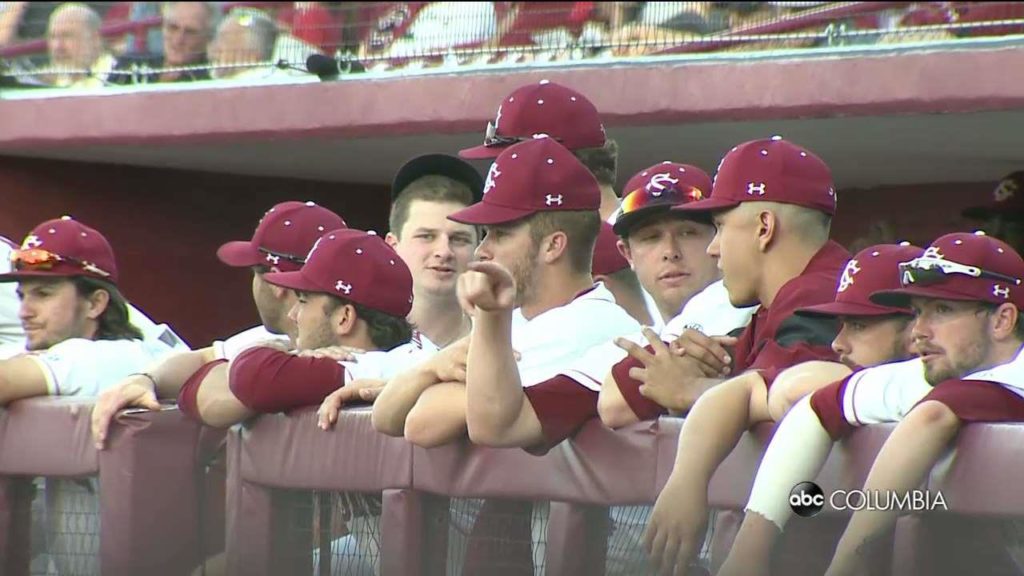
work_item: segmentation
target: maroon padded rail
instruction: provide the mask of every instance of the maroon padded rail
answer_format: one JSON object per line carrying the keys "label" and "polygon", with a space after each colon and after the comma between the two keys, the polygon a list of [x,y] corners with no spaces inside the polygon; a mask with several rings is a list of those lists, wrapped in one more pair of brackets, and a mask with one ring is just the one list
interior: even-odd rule
{"label": "maroon padded rail", "polygon": [[31,527],[32,477],[71,478],[98,476],[100,488],[100,565],[104,576],[126,576],[140,574],[179,576],[190,573],[206,550],[198,535],[220,521],[220,527],[211,530],[223,532],[222,515],[204,515],[199,508],[201,496],[206,498],[205,504],[214,510],[223,508],[223,497],[206,489],[208,455],[221,443],[217,433],[206,431],[174,409],[155,412],[125,413],[117,415],[106,450],[96,453],[90,431],[91,403],[88,399],[38,398],[16,402],[0,412],[0,574],[15,576],[28,575]]}

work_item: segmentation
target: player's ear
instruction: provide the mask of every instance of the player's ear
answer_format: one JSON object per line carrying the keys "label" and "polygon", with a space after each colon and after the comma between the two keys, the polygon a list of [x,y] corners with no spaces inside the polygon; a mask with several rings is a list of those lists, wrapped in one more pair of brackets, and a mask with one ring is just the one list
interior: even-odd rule
{"label": "player's ear", "polygon": [[392,232],[388,232],[384,238],[385,243],[389,245],[393,250],[397,245],[399,240],[397,236]]}
{"label": "player's ear", "polygon": [[86,314],[87,318],[94,320],[98,319],[106,309],[110,301],[110,293],[104,289],[96,289],[86,298],[87,302]]}
{"label": "player's ear", "polygon": [[756,216],[756,224],[759,248],[761,252],[765,252],[770,244],[771,245],[778,230],[778,216],[774,211],[768,210],[760,210]]}
{"label": "player's ear", "polygon": [[991,328],[993,332],[993,336],[996,341],[1000,341],[1007,340],[1013,337],[1016,331],[1017,323],[1021,321],[1020,314],[1016,306],[1010,303],[1005,303],[998,306],[991,316]]}
{"label": "player's ear", "polygon": [[355,308],[351,303],[346,303],[336,308],[332,314],[330,319],[332,328],[335,334],[339,339],[350,334],[355,330],[357,318]]}
{"label": "player's ear", "polygon": [[631,256],[631,251],[629,247],[628,242],[620,238],[616,242],[616,246],[619,252],[629,263],[631,268],[633,267],[633,262]]}
{"label": "player's ear", "polygon": [[541,256],[546,264],[550,264],[564,255],[568,248],[568,238],[565,232],[559,230],[554,232],[543,239],[540,246]]}

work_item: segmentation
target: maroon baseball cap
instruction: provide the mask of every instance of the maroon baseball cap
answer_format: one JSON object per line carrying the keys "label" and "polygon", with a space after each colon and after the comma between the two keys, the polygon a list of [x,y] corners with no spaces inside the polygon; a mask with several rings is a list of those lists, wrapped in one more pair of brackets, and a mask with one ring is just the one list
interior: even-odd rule
{"label": "maroon baseball cap", "polygon": [[63,277],[82,276],[96,278],[117,285],[118,275],[113,249],[105,237],[96,230],[66,216],[58,219],[49,220],[35,227],[25,238],[20,248],[11,253],[11,272],[0,275],[0,282],[10,282],[29,277]]}
{"label": "maroon baseball cap", "polygon": [[998,304],[1009,302],[1024,310],[1024,261],[1019,254],[1004,242],[981,233],[951,233],[936,239],[920,257],[900,264],[900,281],[902,288],[877,292],[871,295],[871,301],[881,305],[907,307],[912,297],[983,302]]}
{"label": "maroon baseball cap", "polygon": [[628,267],[629,263],[619,250],[617,244],[619,238],[608,223],[602,222],[593,253],[591,275],[596,276],[605,276],[615,273]]}
{"label": "maroon baseball cap", "polygon": [[580,211],[599,209],[602,193],[594,176],[568,149],[553,139],[545,137],[522,142],[505,149],[490,167],[485,183],[483,200],[448,216],[455,222],[476,225],[491,225],[511,222],[541,211],[569,210]]}
{"label": "maroon baseball cap", "polygon": [[836,197],[830,169],[823,161],[811,152],[778,136],[746,142],[735,147],[722,159],[715,176],[710,198],[704,200],[675,207],[674,210],[702,212],[730,209],[746,201],[765,201],[792,204],[814,209],[833,215],[836,207]]}
{"label": "maroon baseball cap", "polygon": [[227,265],[237,267],[249,267],[259,265],[277,268],[282,271],[294,271],[300,269],[307,254],[315,241],[327,231],[346,227],[344,220],[334,212],[312,202],[287,201],[276,205],[266,212],[260,221],[251,240],[224,243],[217,251],[218,258]]}
{"label": "maroon baseball cap", "polygon": [[545,80],[520,87],[512,92],[499,106],[495,120],[488,125],[483,145],[461,150],[458,155],[469,159],[495,158],[506,148],[516,143],[543,134],[555,139],[571,150],[601,147],[607,142],[605,132],[596,108],[585,96],[565,86]]}
{"label": "maroon baseball cap", "polygon": [[873,293],[885,290],[892,290],[901,288],[899,264],[919,257],[925,252],[922,248],[907,244],[896,245],[883,244],[868,247],[857,253],[847,264],[839,279],[834,301],[830,303],[798,309],[796,314],[826,316],[879,316],[897,314],[912,314],[908,307],[889,306],[873,303],[870,298]]}
{"label": "maroon baseball cap", "polygon": [[316,240],[300,270],[288,272],[267,273],[264,277],[266,281],[279,286],[305,292],[330,294],[396,317],[406,317],[411,310],[413,297],[411,272],[405,263],[390,246],[374,233],[354,229],[340,228],[326,233]]}
{"label": "maroon baseball cap", "polygon": [[652,215],[668,211],[675,206],[698,201],[710,196],[712,185],[711,178],[702,170],[694,166],[665,161],[642,170],[629,179],[624,189],[623,200],[618,210],[613,227],[615,233],[625,237],[635,225]]}
{"label": "maroon baseball cap", "polygon": [[985,205],[970,207],[963,210],[962,215],[967,218],[981,220],[997,215],[1014,220],[1024,220],[1024,171],[1018,171],[1005,176],[994,189],[991,201]]}

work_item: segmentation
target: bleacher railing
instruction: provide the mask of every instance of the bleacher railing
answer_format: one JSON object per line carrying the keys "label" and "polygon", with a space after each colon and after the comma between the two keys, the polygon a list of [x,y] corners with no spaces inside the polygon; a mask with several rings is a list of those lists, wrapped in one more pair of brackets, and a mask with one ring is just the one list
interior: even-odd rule
{"label": "bleacher railing", "polygon": [[[91,403],[86,400],[45,398],[20,401],[0,411],[0,575],[23,576],[30,574],[63,574],[125,576],[144,574],[175,576],[190,573],[205,555],[216,552],[223,535],[223,467],[213,460],[223,441],[223,433],[204,428],[184,418],[176,409],[157,412],[128,412],[119,415],[107,450],[95,451],[90,428]],[[45,484],[34,481],[45,477]]]}
{"label": "bleacher railing", "polygon": [[[106,50],[94,58],[72,43],[57,53],[48,53],[47,37],[61,18],[30,2],[0,2],[0,71],[7,84],[88,87],[177,81],[182,77],[248,80],[273,76],[334,76],[360,72],[411,73],[426,69],[485,69],[496,66],[625,61],[639,57],[687,57],[743,53],[783,53],[790,57],[824,48],[909,45],[955,46],[961,41],[1024,35],[1024,3],[1016,2],[409,2],[232,2],[210,3],[211,15],[185,17],[172,2],[163,8],[152,2],[90,2]],[[165,61],[168,33],[177,35],[186,23],[199,38],[187,56]],[[316,53],[328,58],[307,67],[307,58]]]}
{"label": "bleacher railing", "polygon": [[[226,458],[221,458],[224,434],[192,423],[175,410],[120,413],[107,449],[96,453],[89,430],[90,403],[71,399],[37,399],[18,402],[0,413],[0,575],[61,573],[119,575],[137,574],[178,575],[197,573],[200,559],[219,553],[219,538],[226,535],[226,561],[229,574],[405,575],[466,574],[651,574],[640,543],[649,510],[673,467],[681,420],[666,418],[613,431],[591,421],[571,440],[538,457],[517,449],[490,449],[461,442],[426,450],[375,432],[367,408],[344,410],[334,430],[320,431],[311,408],[288,415],[266,415],[228,432]],[[892,552],[877,561],[891,574],[1019,574],[1024,497],[1017,481],[1024,472],[1024,425],[970,425],[961,434],[955,450],[936,467],[923,487],[943,495],[949,511],[912,514],[898,520]],[[708,500],[717,513],[701,562],[711,570],[723,560],[739,525],[756,469],[773,428],[764,424],[747,433],[713,478]],[[849,514],[826,506],[819,517],[791,521],[774,565],[777,574],[821,574]],[[862,427],[837,445],[815,482],[826,491],[860,488],[893,424]],[[34,478],[47,478],[43,496]]]}

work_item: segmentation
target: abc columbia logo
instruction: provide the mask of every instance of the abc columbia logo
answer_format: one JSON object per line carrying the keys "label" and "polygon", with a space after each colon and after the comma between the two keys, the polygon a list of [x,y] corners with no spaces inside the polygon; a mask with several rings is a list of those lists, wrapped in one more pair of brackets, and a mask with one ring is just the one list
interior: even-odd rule
{"label": "abc columbia logo", "polygon": [[941,491],[933,493],[926,490],[914,490],[903,493],[895,493],[882,491],[836,490],[826,497],[822,489],[813,482],[805,481],[794,486],[789,495],[789,503],[793,512],[799,516],[807,518],[815,516],[821,512],[827,500],[833,509],[839,511],[852,511],[869,510],[873,511],[892,510],[915,512],[929,511],[938,509],[949,510]]}

